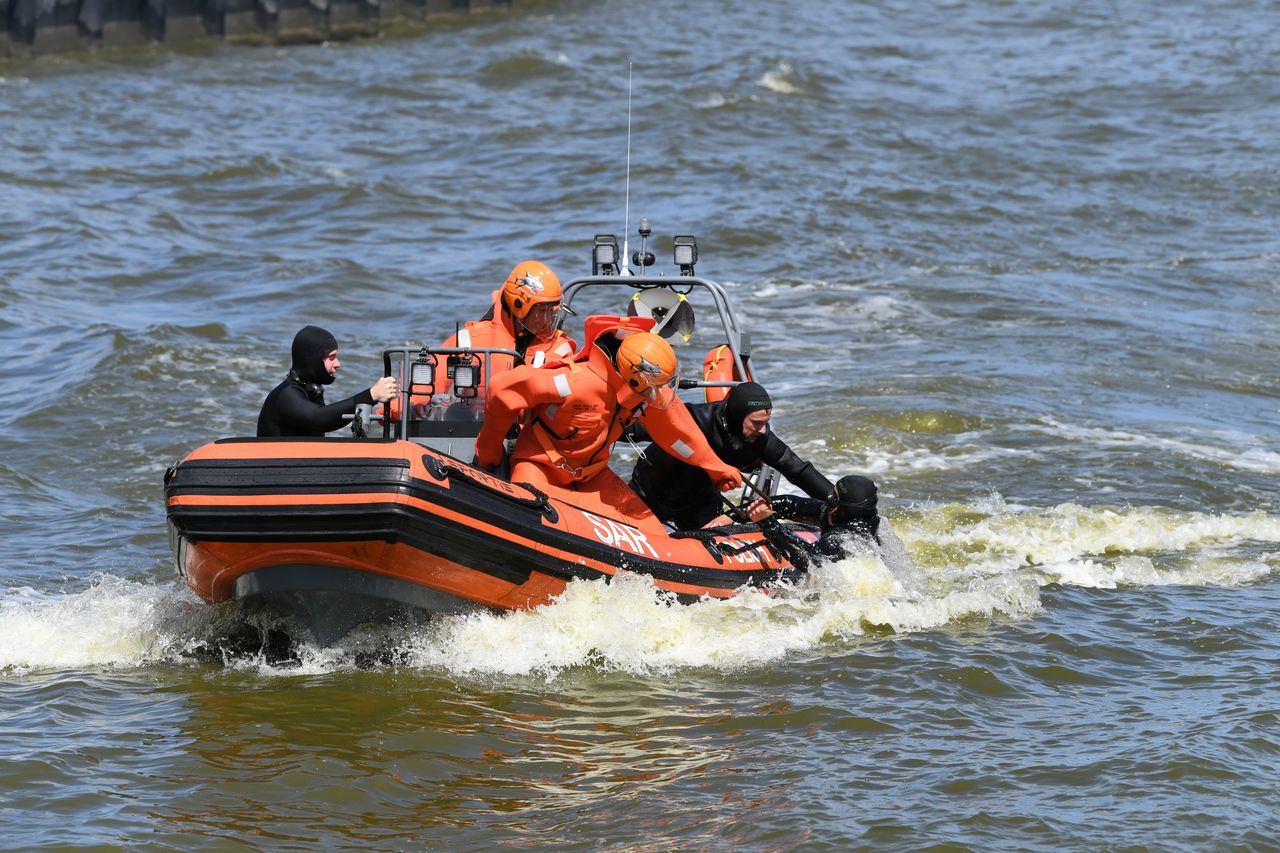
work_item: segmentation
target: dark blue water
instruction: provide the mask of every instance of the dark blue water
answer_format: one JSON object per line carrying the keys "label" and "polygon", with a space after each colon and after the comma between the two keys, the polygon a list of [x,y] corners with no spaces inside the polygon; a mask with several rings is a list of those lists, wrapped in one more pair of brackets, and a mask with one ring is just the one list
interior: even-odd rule
{"label": "dark blue water", "polygon": [[[376,42],[282,49],[156,47],[0,65],[0,777],[6,849],[316,849],[669,848],[1274,849],[1280,732],[1277,626],[1280,320],[1280,173],[1272,152],[1280,127],[1280,4],[1053,4],[651,3],[530,1],[502,14],[452,20]],[[588,272],[592,235],[633,231],[640,216],[651,219],[664,265],[672,233],[698,236],[701,274],[723,282],[754,337],[756,373],[774,395],[779,433],[829,475],[870,474],[907,558],[886,562],[864,555],[824,568],[794,595],[670,607],[639,577],[608,587],[583,584],[536,613],[447,619],[276,658],[233,608],[209,609],[178,583],[166,550],[162,471],[204,441],[252,433],[261,399],[284,373],[292,333],[313,322],[338,334],[344,363],[335,394],[371,384],[384,346],[435,342],[483,311],[490,290],[524,257],[545,260],[565,279]],[[715,342],[706,322],[680,357],[692,365]]]}

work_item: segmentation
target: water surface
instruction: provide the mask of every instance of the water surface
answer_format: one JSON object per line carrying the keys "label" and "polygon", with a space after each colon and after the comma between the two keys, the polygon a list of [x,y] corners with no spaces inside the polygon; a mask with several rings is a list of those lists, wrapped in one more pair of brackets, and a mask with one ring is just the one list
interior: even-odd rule
{"label": "water surface", "polygon": [[[314,849],[671,848],[1274,849],[1280,725],[1276,679],[1280,510],[1276,510],[1280,172],[1272,153],[1280,125],[1276,3],[860,4],[833,2],[691,4],[531,0],[507,13],[450,20],[385,40],[282,49],[155,46],[0,66],[0,745],[5,849]],[[163,469],[206,440],[252,433],[261,399],[286,370],[289,339],[306,322],[332,329],[342,343],[341,395],[372,383],[383,346],[439,341],[474,315],[517,260],[539,258],[568,278],[588,272],[591,236],[634,226],[650,218],[664,259],[673,233],[698,235],[701,274],[724,282],[755,339],[757,375],[774,393],[779,434],[829,475],[870,474],[909,560],[852,556],[787,595],[673,606],[641,579],[573,586],[558,603],[533,613],[460,617],[360,634],[333,648],[278,651],[276,633],[230,608],[207,608],[177,582],[166,548],[161,488]],[[715,341],[706,323],[681,356],[694,364]],[[633,78],[628,195],[628,70]]]}

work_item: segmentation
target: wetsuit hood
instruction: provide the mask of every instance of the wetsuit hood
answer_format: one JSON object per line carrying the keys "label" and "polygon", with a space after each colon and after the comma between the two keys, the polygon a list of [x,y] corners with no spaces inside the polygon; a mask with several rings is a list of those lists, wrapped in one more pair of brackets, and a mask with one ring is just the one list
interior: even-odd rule
{"label": "wetsuit hood", "polygon": [[726,398],[724,411],[725,425],[734,438],[742,439],[742,423],[751,412],[773,408],[772,401],[767,391],[757,383],[748,381],[740,383],[732,388]]}
{"label": "wetsuit hood", "polygon": [[821,521],[824,529],[828,527],[848,529],[875,537],[878,529],[879,517],[877,512],[878,492],[876,485],[868,478],[857,475],[849,475],[839,479],[835,484],[834,489],[824,508]]}
{"label": "wetsuit hood", "polygon": [[324,361],[327,355],[337,349],[336,339],[331,333],[320,327],[307,325],[296,334],[292,344],[292,369],[303,382],[321,385],[331,384],[336,378],[325,370]]}

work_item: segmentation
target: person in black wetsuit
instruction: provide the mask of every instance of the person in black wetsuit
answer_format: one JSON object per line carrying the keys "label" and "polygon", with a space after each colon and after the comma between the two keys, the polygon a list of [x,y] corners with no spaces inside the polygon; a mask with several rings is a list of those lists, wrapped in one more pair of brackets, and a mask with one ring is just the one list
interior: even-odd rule
{"label": "person in black wetsuit", "polygon": [[394,377],[383,377],[370,388],[344,400],[325,405],[323,386],[332,383],[341,364],[338,358],[336,338],[323,328],[308,325],[298,332],[292,343],[292,367],[284,381],[270,392],[264,401],[258,420],[257,433],[259,437],[297,436],[318,437],[343,426],[345,415],[353,414],[358,404],[385,403],[397,393]]}
{"label": "person in black wetsuit", "polygon": [[[791,495],[776,496],[768,500],[761,498],[751,501],[745,508],[746,517],[759,524],[768,541],[784,552],[793,565],[806,569],[816,562],[840,559],[848,555],[849,545],[859,540],[880,543],[878,532],[880,521],[877,509],[878,492],[873,480],[857,475],[848,475],[837,482],[829,499],[822,501]],[[821,535],[816,542],[809,542],[780,524],[779,517],[817,524]]]}
{"label": "person in black wetsuit", "polygon": [[[779,471],[787,480],[813,498],[824,500],[832,493],[832,484],[809,462],[800,458],[769,428],[772,406],[771,398],[763,387],[753,381],[735,385],[724,400],[713,403],[690,405],[688,409],[712,448],[723,462],[745,472],[753,471],[766,464]],[[691,530],[703,527],[724,512],[720,494],[702,470],[685,463],[651,443],[642,453],[633,470],[630,485],[661,520],[682,530]],[[638,433],[637,439],[648,437]]]}

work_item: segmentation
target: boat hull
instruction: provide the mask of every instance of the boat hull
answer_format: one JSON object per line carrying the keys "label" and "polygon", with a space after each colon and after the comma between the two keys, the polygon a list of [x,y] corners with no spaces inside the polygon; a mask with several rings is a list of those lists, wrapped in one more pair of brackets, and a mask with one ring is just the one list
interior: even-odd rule
{"label": "boat hull", "polygon": [[573,579],[607,580],[622,571],[649,574],[655,586],[689,602],[706,596],[722,598],[800,576],[752,531],[716,537],[669,533],[654,519],[625,518],[590,495],[573,493],[550,495],[502,480],[413,442],[390,440],[295,439],[229,439],[203,446],[167,472],[165,490],[171,544],[179,573],[194,592],[207,602],[266,601],[296,617],[325,643],[359,621],[380,620],[402,609],[448,614],[474,608],[527,609],[551,602]]}

